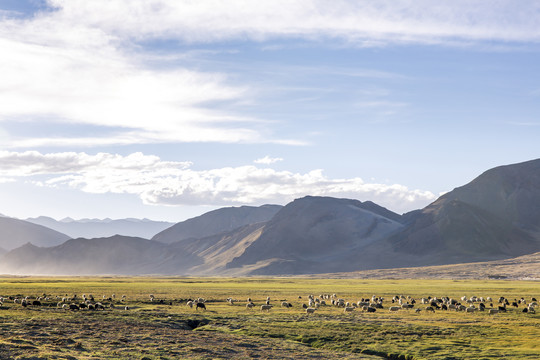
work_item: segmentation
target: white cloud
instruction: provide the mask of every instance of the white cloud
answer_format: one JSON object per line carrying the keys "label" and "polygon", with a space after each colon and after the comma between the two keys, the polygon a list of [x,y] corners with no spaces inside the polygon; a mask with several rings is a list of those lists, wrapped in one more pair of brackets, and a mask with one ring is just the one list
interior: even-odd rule
{"label": "white cloud", "polygon": [[[479,41],[540,41],[539,13],[540,3],[533,1],[521,1],[517,7],[514,1],[460,0],[446,1],[390,0],[355,2],[340,0],[262,1],[234,0],[228,1],[128,0],[48,0],[54,10],[39,12],[27,19],[4,12],[0,14],[0,91],[2,98],[0,121],[52,122],[82,126],[95,126],[109,133],[105,136],[73,136],[60,133],[53,136],[28,133],[18,136],[2,136],[3,147],[20,148],[31,146],[91,146],[153,143],[198,142],[250,143],[263,142],[302,145],[303,141],[295,139],[273,139],[268,125],[258,119],[228,110],[235,106],[219,106],[248,102],[255,92],[248,86],[235,84],[225,73],[209,73],[180,66],[156,69],[147,65],[152,52],[145,50],[144,41],[173,39],[188,43],[221,41],[235,39],[257,41],[288,38],[315,40],[331,38],[346,46],[368,46],[392,43],[447,43]],[[373,70],[357,70],[347,76],[376,77],[393,77],[397,75]],[[182,56],[191,56],[187,54],[172,54],[175,64],[181,63]]]}
{"label": "white cloud", "polygon": [[[132,43],[124,43],[123,39],[102,29],[86,25],[75,18],[71,8],[58,2],[59,10],[40,14],[31,19],[0,19],[0,92],[2,99],[0,110],[0,122],[47,122],[96,127],[108,133],[104,136],[83,136],[76,140],[72,134],[41,135],[28,132],[17,137],[1,133],[3,147],[50,146],[128,144],[175,142],[272,142],[267,133],[267,125],[264,121],[219,109],[219,105],[243,101],[249,98],[249,88],[242,85],[232,85],[225,74],[202,72],[179,67],[163,69],[154,69],[144,64],[144,54],[134,52]],[[121,17],[123,13],[119,10],[108,15]],[[295,140],[276,139],[276,142],[295,142]],[[98,12],[107,11],[110,7],[105,6]]]}
{"label": "white cloud", "polygon": [[262,1],[240,0],[221,1],[135,0],[51,0],[50,2],[61,9],[56,18],[75,24],[81,23],[122,37],[143,38],[170,37],[194,42],[215,41],[237,38],[259,40],[290,37],[313,39],[324,37],[339,38],[347,42],[370,46],[393,42],[436,43],[463,40],[540,41],[540,29],[538,25],[540,4],[533,0],[521,0],[518,7],[514,0],[450,0],[442,1],[420,0],[388,0],[366,1],[328,0],[302,0],[294,1],[284,0]]}
{"label": "white cloud", "polygon": [[246,204],[285,203],[306,195],[315,195],[354,198],[364,201],[370,200],[395,211],[403,212],[422,207],[435,199],[435,195],[428,191],[411,190],[402,185],[366,183],[360,178],[342,179],[332,179],[325,176],[321,170],[314,170],[304,174],[258,167],[249,165],[197,171],[193,170],[189,162],[162,161],[159,157],[135,153],[125,156],[106,153],[91,155],[84,153],[57,153],[43,154],[34,151],[22,152],[12,152],[2,151],[0,155],[0,177],[28,178],[38,185],[50,187],[68,187],[91,193],[123,193],[137,195],[145,204],[166,205],[207,205],[222,206]]}
{"label": "white cloud", "polygon": [[280,162],[284,160],[283,158],[272,158],[267,155],[265,157],[254,160],[254,163],[259,164],[272,164],[278,162]]}

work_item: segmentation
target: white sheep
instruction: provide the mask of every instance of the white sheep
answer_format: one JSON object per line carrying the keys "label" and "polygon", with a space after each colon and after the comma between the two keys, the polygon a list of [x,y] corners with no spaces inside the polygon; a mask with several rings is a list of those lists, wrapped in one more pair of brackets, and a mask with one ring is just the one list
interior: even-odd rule
{"label": "white sheep", "polygon": [[262,306],[261,304],[261,311],[262,311],[266,310],[267,312],[274,306],[270,305],[263,304]]}

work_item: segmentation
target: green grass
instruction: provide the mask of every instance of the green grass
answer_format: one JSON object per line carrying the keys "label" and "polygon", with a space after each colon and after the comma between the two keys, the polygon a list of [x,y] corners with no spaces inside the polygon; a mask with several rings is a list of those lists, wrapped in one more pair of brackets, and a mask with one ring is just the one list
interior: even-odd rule
{"label": "green grass", "polygon": [[[527,281],[388,280],[287,278],[228,278],[108,277],[70,277],[54,278],[26,277],[0,278],[0,296],[39,296],[45,294],[52,298],[48,304],[56,304],[56,296],[93,294],[97,301],[115,295],[116,309],[98,312],[83,311],[75,312],[48,307],[26,309],[7,301],[0,312],[0,353],[10,354],[11,359],[34,357],[48,359],[100,359],[229,358],[281,358],[288,354],[294,354],[293,358],[312,358],[334,356],[345,358],[369,358],[369,354],[391,359],[538,359],[540,354],[540,314],[523,314],[520,309],[511,309],[507,314],[448,312],[438,311],[434,314],[410,311],[391,313],[386,309],[371,313],[354,312],[345,314],[342,309],[330,306],[322,307],[314,314],[308,316],[301,308],[308,295],[333,294],[352,302],[373,295],[386,297],[385,307],[389,306],[393,295],[406,295],[417,299],[427,296],[446,296],[457,298],[464,296],[490,296],[496,301],[500,295],[512,299],[540,297],[540,283]],[[268,313],[255,309],[250,311],[245,309],[245,300],[250,296],[257,305],[261,305],[268,295],[275,307]],[[185,305],[185,299],[202,297],[207,300],[208,311],[199,313]],[[289,300],[295,307],[288,309],[279,307],[279,300]],[[149,294],[166,301],[164,305],[149,302]],[[241,300],[232,306],[224,301],[228,296]],[[129,305],[133,310],[122,311],[124,305]],[[190,328],[202,321],[193,332]],[[120,301],[123,294],[127,300]]]}

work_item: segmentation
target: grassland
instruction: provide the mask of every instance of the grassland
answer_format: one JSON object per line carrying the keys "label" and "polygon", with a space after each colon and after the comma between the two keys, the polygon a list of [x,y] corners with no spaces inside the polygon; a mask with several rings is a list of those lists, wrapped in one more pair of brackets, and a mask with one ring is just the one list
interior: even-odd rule
{"label": "grassland", "polygon": [[[500,295],[512,299],[540,297],[540,283],[531,281],[469,280],[386,280],[286,278],[161,278],[139,277],[130,278],[104,277],[93,278],[71,277],[62,278],[0,277],[0,297],[48,296],[41,306],[24,307],[6,299],[0,310],[0,359],[223,359],[233,357],[239,359],[304,359],[319,358],[372,359],[538,359],[540,355],[540,311],[531,315],[511,307],[507,313],[490,315],[486,312],[469,313],[450,311],[431,313],[402,310],[396,313],[389,312],[390,300],[394,295],[410,296],[417,299],[428,296],[446,296],[457,298],[464,296],[493,297],[495,304]],[[385,308],[371,314],[356,310],[352,313],[344,313],[343,309],[331,306],[321,307],[312,315],[307,315],[302,308],[309,294],[335,294],[351,302],[374,295],[385,297]],[[108,307],[103,311],[71,311],[57,308],[58,298],[74,296],[91,295]],[[258,305],[263,304],[268,295],[275,306],[271,311],[247,310],[245,304],[248,296]],[[198,311],[185,305],[186,299],[206,298],[207,311]],[[280,307],[280,300],[288,300],[294,306],[288,309]],[[230,297],[240,300],[232,306],[224,300]],[[156,301],[150,301],[150,294],[154,295]]]}

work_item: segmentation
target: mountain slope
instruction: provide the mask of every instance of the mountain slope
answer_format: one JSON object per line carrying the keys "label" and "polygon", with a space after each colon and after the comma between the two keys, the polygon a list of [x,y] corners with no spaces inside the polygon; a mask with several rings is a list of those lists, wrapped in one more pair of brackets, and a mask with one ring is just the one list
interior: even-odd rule
{"label": "mountain slope", "polygon": [[41,216],[41,217],[25,219],[27,221],[47,227],[66,234],[72,238],[91,238],[108,237],[119,234],[120,235],[149,239],[158,233],[175,224],[173,223],[143,219],[120,219],[116,220],[108,219],[101,220],[97,219],[82,219],[80,220],[66,219],[59,221],[49,217]]}
{"label": "mountain slope", "polygon": [[278,205],[264,205],[259,207],[245,206],[224,208],[212,211],[191,219],[178,223],[154,236],[152,240],[159,241],[165,243],[171,243],[192,238],[202,238],[230,231],[246,225],[270,220],[282,207]]}
{"label": "mountain slope", "polygon": [[500,259],[522,255],[540,251],[540,159],[523,163],[498,167],[487,171],[468,184],[458,188],[444,195],[422,210],[403,216],[410,224],[406,229],[391,238],[390,242],[395,251],[410,254],[421,255],[425,257],[420,264],[442,264]]}
{"label": "mountain slope", "polygon": [[0,247],[6,250],[10,250],[18,247],[30,242],[38,246],[52,246],[60,244],[69,239],[69,236],[48,228],[25,221],[6,217],[0,217]]}
{"label": "mountain slope", "polygon": [[[365,203],[355,200],[308,196],[294,201],[283,208],[265,225],[260,235],[243,253],[228,264],[227,268],[240,268],[260,263],[260,267],[252,272],[258,274],[276,274],[320,272],[336,271],[334,269],[358,269],[356,262],[342,261],[350,258],[352,254],[361,254],[363,249],[401,229],[404,225],[399,222],[400,216],[372,203]],[[382,215],[392,216],[393,220]]]}

